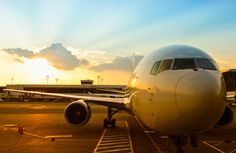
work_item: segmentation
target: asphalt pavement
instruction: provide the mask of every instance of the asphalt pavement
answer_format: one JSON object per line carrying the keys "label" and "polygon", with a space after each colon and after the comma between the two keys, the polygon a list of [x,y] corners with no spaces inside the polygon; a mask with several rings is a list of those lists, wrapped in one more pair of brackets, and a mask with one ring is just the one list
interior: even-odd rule
{"label": "asphalt pavement", "polygon": [[[114,116],[117,121],[117,129],[103,129],[103,120],[107,115],[107,108],[102,106],[91,105],[92,111],[92,116],[90,121],[85,125],[81,127],[72,126],[65,121],[63,115],[65,107],[69,103],[51,102],[0,102],[0,153],[80,153],[93,153],[101,151],[106,152],[123,152],[146,153],[166,153],[169,147],[169,141],[167,136],[161,135],[157,132],[145,129],[136,121],[135,117],[124,112],[119,113]],[[232,153],[236,152],[236,123],[235,120],[232,124],[223,128],[214,128],[199,137],[199,148],[194,148],[188,145],[184,147],[185,151],[188,153],[214,153],[225,152]],[[23,126],[23,135],[19,130],[19,125]]]}

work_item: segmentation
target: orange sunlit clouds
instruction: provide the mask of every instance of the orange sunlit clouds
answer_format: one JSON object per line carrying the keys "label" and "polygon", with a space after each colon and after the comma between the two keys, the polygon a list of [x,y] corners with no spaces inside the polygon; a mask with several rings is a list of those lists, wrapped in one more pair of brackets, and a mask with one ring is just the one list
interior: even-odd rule
{"label": "orange sunlit clouds", "polygon": [[[27,59],[23,58],[22,63],[16,62],[12,63],[7,66],[9,71],[5,70],[8,72],[4,74],[4,79],[1,80],[1,84],[46,84],[47,82],[47,76],[49,76],[49,84],[80,84],[80,80],[83,79],[90,79],[94,80],[94,84],[97,84],[97,76],[101,77],[103,81],[102,83],[105,84],[125,84],[129,81],[130,72],[113,70],[96,72],[89,70],[85,67],[79,67],[72,71],[67,71],[59,70],[55,68],[45,59],[41,58]],[[11,78],[14,78],[14,81],[12,82]],[[57,77],[57,81],[56,83],[56,79]]]}

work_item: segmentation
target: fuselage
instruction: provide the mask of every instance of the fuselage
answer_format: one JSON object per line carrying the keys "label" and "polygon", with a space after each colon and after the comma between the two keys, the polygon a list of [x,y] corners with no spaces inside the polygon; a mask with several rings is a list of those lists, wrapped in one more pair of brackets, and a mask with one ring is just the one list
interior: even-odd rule
{"label": "fuselage", "polygon": [[194,135],[203,132],[216,125],[223,113],[225,108],[225,98],[226,94],[224,82],[220,71],[214,60],[207,54],[199,49],[183,45],[174,45],[168,47],[162,48],[151,53],[150,55],[145,57],[138,65],[133,73],[129,83],[129,86],[136,89],[132,96],[131,107],[132,110],[141,122],[152,129],[157,130],[166,134],[177,135]]}

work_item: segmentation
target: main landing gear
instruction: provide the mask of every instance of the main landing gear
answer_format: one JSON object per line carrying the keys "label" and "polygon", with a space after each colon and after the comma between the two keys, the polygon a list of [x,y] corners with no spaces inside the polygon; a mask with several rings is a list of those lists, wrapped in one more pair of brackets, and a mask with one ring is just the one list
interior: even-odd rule
{"label": "main landing gear", "polygon": [[104,125],[103,123],[104,128],[111,127],[113,128],[116,127],[116,119],[112,119],[112,116],[118,112],[120,110],[114,109],[113,109],[110,107],[108,107],[108,115],[106,119],[104,119]]}
{"label": "main landing gear", "polygon": [[[169,150],[170,153],[185,153],[185,152],[183,148],[183,146],[187,145],[188,141],[188,137],[186,136],[170,136],[170,141],[171,139]],[[197,136],[193,136],[195,135],[189,137],[190,143],[192,147],[198,147],[198,141]]]}
{"label": "main landing gear", "polygon": [[183,151],[183,146],[187,144],[187,140],[188,138],[184,136],[183,137],[179,136],[171,136],[171,139],[173,146],[171,150],[172,151],[168,151],[170,152],[173,153],[171,152],[176,153],[185,153],[184,149]]}

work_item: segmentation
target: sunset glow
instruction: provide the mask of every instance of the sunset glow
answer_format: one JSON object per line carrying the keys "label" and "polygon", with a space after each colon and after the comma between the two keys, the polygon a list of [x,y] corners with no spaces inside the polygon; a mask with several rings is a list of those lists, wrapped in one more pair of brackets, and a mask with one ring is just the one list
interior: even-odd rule
{"label": "sunset glow", "polygon": [[134,52],[138,61],[148,53],[161,47],[173,44],[186,44],[196,47],[205,51],[215,59],[223,70],[236,68],[236,42],[236,14],[235,10],[236,2],[232,0],[224,1],[190,1],[186,0],[170,1],[157,1],[151,0],[134,2],[134,1],[86,1],[63,0],[59,1],[21,0],[23,1],[8,0],[0,2],[0,17],[1,21],[0,30],[0,53],[1,57],[0,64],[3,65],[0,72],[1,78],[0,85],[12,83],[11,78],[14,78],[14,83],[45,83],[46,76],[50,76],[50,83],[55,83],[55,78],[59,78],[59,83],[70,84],[79,84],[79,79],[93,79],[95,83],[98,75],[104,78],[104,84],[127,84],[132,70],[132,56]]}
{"label": "sunset glow", "polygon": [[60,71],[59,71],[51,66],[50,65],[45,59],[42,59],[38,58],[40,59],[26,59],[24,64],[23,65],[23,66],[27,72],[32,72],[30,76],[31,76],[32,80],[33,81],[39,80],[43,78],[46,78],[46,76],[53,77],[51,78],[56,78],[59,74],[60,76]]}

